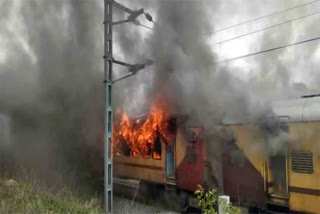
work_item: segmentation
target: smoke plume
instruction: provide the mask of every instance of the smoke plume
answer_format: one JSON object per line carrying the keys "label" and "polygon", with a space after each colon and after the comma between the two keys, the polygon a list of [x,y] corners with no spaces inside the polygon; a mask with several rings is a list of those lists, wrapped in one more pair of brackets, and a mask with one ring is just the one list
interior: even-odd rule
{"label": "smoke plume", "polygon": [[49,1],[34,0],[20,1],[2,1],[5,7],[0,7],[7,13],[1,13],[1,23],[7,23],[1,31],[1,37],[8,40],[6,51],[6,59],[0,65],[0,114],[10,118],[10,126],[11,134],[10,145],[0,148],[8,151],[5,159],[9,160],[8,167],[13,170],[13,165],[35,171],[49,181],[54,181],[60,176],[77,178],[80,167],[87,164],[83,156],[88,149],[93,148],[97,144],[100,129],[103,128],[103,75],[102,71],[103,29],[102,21],[103,13],[102,8],[98,1],[63,1],[59,0]]}
{"label": "smoke plume", "polygon": [[[314,19],[294,25],[288,25],[275,31],[267,31],[244,40],[221,47],[221,54],[213,51],[210,40],[204,35],[215,30],[215,26],[223,27],[238,21],[239,17],[249,18],[264,14],[264,8],[278,9],[292,6],[292,1],[278,2],[269,5],[265,2],[257,2],[246,4],[235,1],[206,1],[176,0],[164,1],[137,0],[133,1],[118,1],[135,10],[142,7],[154,16],[155,24],[147,23],[154,31],[135,26],[131,23],[115,27],[114,36],[114,57],[132,63],[139,63],[151,58],[155,61],[154,65],[135,76],[116,84],[114,90],[115,108],[120,107],[132,114],[148,111],[155,97],[160,95],[170,103],[171,112],[188,115],[190,124],[199,125],[211,131],[206,135],[215,142],[224,138],[215,126],[226,121],[241,121],[254,120],[262,115],[272,116],[269,103],[274,99],[292,98],[319,90],[320,75],[317,71],[319,58],[319,46],[313,43],[294,49],[285,49],[240,60],[240,66],[235,63],[221,64],[217,63],[223,53],[238,52],[236,44],[245,43],[248,53],[312,37],[318,33]],[[0,48],[6,51],[0,52],[0,117],[5,118],[1,124],[10,124],[10,145],[2,148],[11,152],[6,152],[9,159],[16,164],[35,168],[44,176],[53,179],[62,172],[69,172],[87,164],[83,160],[91,160],[95,154],[101,154],[101,145],[98,145],[103,135],[103,110],[104,100],[102,63],[103,43],[103,12],[102,1],[68,0],[53,0],[49,1],[35,0],[1,0],[0,5],[0,35]],[[274,23],[280,20],[272,18],[270,22],[266,21],[239,30],[244,31]],[[289,18],[305,12],[312,12],[312,6],[305,9],[290,13]],[[119,10],[115,10],[115,19],[122,19],[127,16]],[[123,68],[115,65],[115,77],[120,76]],[[229,36],[235,34],[236,30],[231,31]],[[308,36],[301,32],[309,32]],[[284,14],[281,18],[287,18]]]}
{"label": "smoke plume", "polygon": [[[154,66],[147,72],[143,76],[152,76],[153,81],[142,79],[142,74],[132,81],[137,81],[144,85],[141,94],[137,93],[138,84],[132,84],[133,88],[124,99],[128,102],[123,106],[128,106],[133,97],[138,97],[145,109],[152,103],[152,99],[160,94],[171,104],[173,114],[177,112],[188,115],[193,124],[198,124],[209,130],[214,130],[214,126],[225,121],[241,122],[255,121],[263,124],[261,117],[274,117],[271,107],[271,101],[282,99],[297,98],[304,94],[308,94],[319,91],[319,86],[296,68],[309,64],[307,73],[316,73],[313,67],[317,62],[313,59],[317,52],[319,46],[308,44],[249,57],[239,61],[245,61],[244,66],[238,67],[232,63],[217,64],[219,56],[213,52],[211,46],[213,42],[207,39],[208,32],[215,32],[215,26],[223,24],[228,27],[228,23],[222,22],[235,12],[235,7],[228,3],[216,1],[148,1],[147,8],[155,8],[156,20],[153,32],[149,33],[149,37],[137,40],[137,44],[144,44],[145,55],[151,55],[155,62]],[[234,46],[226,44],[226,48],[235,48],[237,43],[244,41],[247,45],[248,52],[255,52],[285,44],[288,44],[314,36],[318,33],[314,23],[315,16],[307,19],[281,26],[277,28],[249,36],[242,40],[234,41]],[[270,3],[254,3],[244,7],[240,7],[236,10],[240,15],[245,14],[245,20],[270,12],[292,7],[292,1]],[[314,12],[311,5],[299,9],[244,26],[239,30],[241,35],[243,30],[251,31],[298,17],[302,14]],[[146,1],[135,1],[130,6],[143,5]],[[308,35],[304,35],[305,30],[311,33]],[[271,8],[265,12],[263,8]],[[218,18],[221,14],[225,19]],[[251,8],[260,8],[255,11]],[[230,19],[235,22],[241,21]],[[217,18],[212,20],[210,17]]]}

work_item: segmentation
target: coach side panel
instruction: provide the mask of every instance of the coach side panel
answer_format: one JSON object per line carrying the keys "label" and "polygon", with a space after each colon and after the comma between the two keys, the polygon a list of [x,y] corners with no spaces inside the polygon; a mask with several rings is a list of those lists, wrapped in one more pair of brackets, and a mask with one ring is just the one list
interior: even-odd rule
{"label": "coach side panel", "polygon": [[129,178],[147,181],[157,183],[165,183],[165,147],[164,143],[161,143],[161,159],[154,159],[150,153],[150,157],[142,157],[141,155],[138,157],[134,157],[132,154],[128,157],[122,155],[118,156],[114,155],[114,176],[121,178]]}
{"label": "coach side panel", "polygon": [[263,206],[266,202],[264,177],[265,173],[265,162],[263,146],[259,137],[254,135],[245,125],[230,125],[229,127],[233,132],[235,137],[234,142],[226,143],[223,156],[223,166],[224,190],[225,194],[230,195],[235,202],[248,203],[248,205]]}
{"label": "coach side panel", "polygon": [[289,179],[290,209],[295,211],[304,212],[320,213],[320,122],[301,122],[297,123],[290,123],[289,128],[289,149],[288,153],[289,159],[288,163],[289,173]]}

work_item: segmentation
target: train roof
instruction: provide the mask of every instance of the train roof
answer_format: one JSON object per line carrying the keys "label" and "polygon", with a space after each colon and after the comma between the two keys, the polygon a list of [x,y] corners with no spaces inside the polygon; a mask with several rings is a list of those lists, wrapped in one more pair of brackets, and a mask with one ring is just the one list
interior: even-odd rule
{"label": "train roof", "polygon": [[[271,106],[275,117],[279,118],[283,122],[302,122],[320,121],[320,94],[316,94],[318,95],[313,95],[303,96],[297,99],[291,99],[275,101],[271,103]],[[222,123],[222,125],[243,124],[250,123],[250,119],[234,120],[236,119],[226,118]],[[169,118],[185,118],[188,116],[182,114],[172,113]],[[148,114],[141,114],[139,115],[135,115],[134,117],[130,117],[131,119],[146,118]]]}
{"label": "train roof", "polygon": [[282,101],[277,101],[272,103],[272,107],[275,114],[279,117],[284,117],[289,122],[310,121],[320,121],[320,96],[318,95],[316,96],[305,96],[299,99],[286,100]]}
{"label": "train roof", "polygon": [[[281,100],[272,102],[271,105],[275,117],[279,118],[280,121],[285,122],[302,122],[320,121],[320,95],[312,95],[308,96],[302,96],[301,98],[297,99]],[[238,124],[244,124],[250,121],[225,120],[224,123],[225,125]]]}

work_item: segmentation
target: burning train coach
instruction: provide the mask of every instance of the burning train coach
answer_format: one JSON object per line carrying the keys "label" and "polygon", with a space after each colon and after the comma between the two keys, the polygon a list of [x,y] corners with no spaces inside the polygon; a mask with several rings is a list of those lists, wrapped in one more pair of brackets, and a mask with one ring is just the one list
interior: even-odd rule
{"label": "burning train coach", "polygon": [[115,177],[128,178],[132,178],[155,183],[173,185],[178,188],[190,191],[194,191],[198,184],[203,184],[203,148],[202,141],[195,135],[200,135],[201,129],[198,127],[192,127],[188,139],[185,131],[177,124],[181,123],[182,117],[179,118],[170,116],[165,106],[157,103],[152,108],[147,118],[140,118],[133,120],[129,120],[128,116],[123,113],[119,123],[115,123],[114,132],[114,173]]}
{"label": "burning train coach", "polygon": [[115,125],[114,140],[114,177],[124,179],[134,179],[150,183],[174,187],[183,200],[183,208],[188,205],[188,200],[192,199],[193,193],[199,184],[208,188],[216,188],[219,194],[228,194],[236,205],[262,211],[275,209],[276,210],[316,213],[320,213],[320,142],[320,96],[310,96],[299,99],[282,101],[273,103],[273,110],[276,116],[269,121],[259,125],[248,122],[225,122],[220,128],[229,134],[227,139],[221,140],[221,151],[213,154],[210,146],[214,143],[204,136],[202,127],[196,126],[187,126],[183,116],[170,116],[165,109],[158,105],[153,107],[148,117],[131,120],[123,113],[119,122]]}

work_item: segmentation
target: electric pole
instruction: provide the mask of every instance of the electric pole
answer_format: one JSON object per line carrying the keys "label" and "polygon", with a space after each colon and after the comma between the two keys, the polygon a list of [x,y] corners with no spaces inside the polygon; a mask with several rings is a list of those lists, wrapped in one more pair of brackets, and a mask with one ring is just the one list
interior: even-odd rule
{"label": "electric pole", "polygon": [[104,79],[106,92],[105,123],[105,134],[104,139],[105,137],[104,152],[104,172],[105,204],[105,210],[107,214],[112,212],[113,190],[113,186],[112,179],[113,175],[112,150],[111,152],[112,146],[112,130],[113,122],[112,115],[113,117],[112,110],[112,62],[113,58],[112,53],[113,53],[112,48],[113,48],[112,39],[113,31],[112,33],[113,5],[113,0],[104,0],[104,65],[105,75]]}
{"label": "electric pole", "polygon": [[[112,213],[113,209],[113,170],[112,139],[113,121],[112,98],[112,86],[114,83],[133,75],[134,75],[139,71],[143,69],[148,65],[151,65],[154,61],[148,60],[144,63],[135,64],[131,64],[119,61],[113,58],[113,26],[124,23],[131,22],[137,25],[140,25],[139,21],[135,19],[142,14],[145,14],[146,19],[153,23],[152,17],[148,13],[144,13],[144,9],[134,11],[118,3],[113,0],[104,0],[104,57],[104,72],[105,74],[104,79],[106,94],[105,118],[104,155],[104,172],[105,204],[105,210],[106,214]],[[112,71],[113,63],[116,63],[128,67],[129,74],[116,80],[113,80]],[[115,6],[129,14],[126,20],[118,21],[113,23],[113,6]]]}

